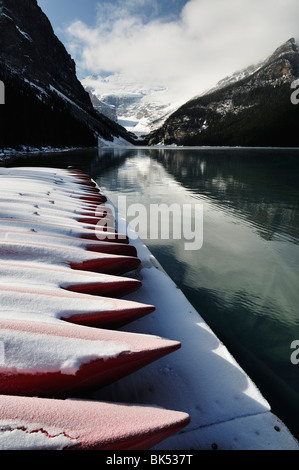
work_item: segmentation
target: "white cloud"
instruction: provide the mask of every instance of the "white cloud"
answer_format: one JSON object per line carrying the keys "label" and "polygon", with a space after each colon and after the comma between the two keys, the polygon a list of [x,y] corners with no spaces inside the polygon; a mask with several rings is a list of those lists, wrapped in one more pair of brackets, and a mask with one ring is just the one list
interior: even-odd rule
{"label": "white cloud", "polygon": [[112,3],[101,3],[98,7],[97,27],[92,28],[78,20],[67,28],[70,40],[69,47],[80,68],[92,73],[102,73],[106,71],[113,73],[121,73],[131,78],[141,81],[167,85],[172,98],[183,102],[213,85],[225,76],[260,60],[271,54],[276,47],[293,36],[297,36],[297,20],[299,13],[299,0],[188,0],[178,19],[166,21],[165,18],[154,18],[158,8],[157,1],[147,0],[128,0],[124,2],[119,0]]}

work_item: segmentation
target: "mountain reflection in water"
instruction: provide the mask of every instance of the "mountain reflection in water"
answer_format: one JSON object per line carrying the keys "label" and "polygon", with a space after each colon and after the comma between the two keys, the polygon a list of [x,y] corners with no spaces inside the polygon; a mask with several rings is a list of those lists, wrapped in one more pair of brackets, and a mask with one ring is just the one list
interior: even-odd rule
{"label": "mountain reflection in water", "polygon": [[[131,151],[121,164],[98,175],[97,181],[115,204],[119,195],[126,195],[128,204],[133,204],[137,201],[147,206],[154,203],[179,204],[202,203],[204,207],[204,240],[202,248],[197,252],[184,250],[182,240],[144,240],[152,252],[202,316],[253,379],[271,404],[274,412],[284,419],[295,434],[299,437],[299,384],[298,377],[299,367],[291,363],[291,343],[299,337],[298,293],[299,277],[299,187],[298,182],[299,150],[283,149],[228,149],[180,148],[176,149],[150,148]],[[101,150],[101,159],[103,163],[108,160],[113,150]]]}

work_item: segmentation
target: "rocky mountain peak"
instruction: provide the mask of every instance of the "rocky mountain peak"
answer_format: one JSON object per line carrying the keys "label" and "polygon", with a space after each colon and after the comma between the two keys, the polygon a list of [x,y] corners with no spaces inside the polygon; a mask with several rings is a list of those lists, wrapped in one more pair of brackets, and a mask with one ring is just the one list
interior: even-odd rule
{"label": "rocky mountain peak", "polygon": [[36,0],[0,0],[0,80],[5,84],[6,104],[0,108],[1,127],[0,136],[0,147],[11,146],[92,146],[97,144],[99,139],[110,141],[121,136],[126,141],[132,142],[133,137],[128,134],[124,129],[94,109],[89,95],[77,77],[75,62],[55,34],[49,20],[38,5]]}
{"label": "rocky mountain peak", "polygon": [[296,42],[295,38],[290,38],[290,39],[276,49],[272,55],[270,56],[269,60],[273,60],[280,57],[280,56],[284,54],[295,53],[293,52],[297,53],[298,51],[298,46]]}
{"label": "rocky mountain peak", "polygon": [[224,79],[220,84],[205,94],[191,100],[170,116],[161,128],[148,136],[147,142],[151,145],[159,143],[185,145],[268,146],[299,146],[297,127],[299,108],[291,102],[291,85],[299,76],[299,49],[295,39],[291,38],[275,50],[272,55],[256,66],[253,66]]}
{"label": "rocky mountain peak", "polygon": [[298,75],[299,71],[299,60],[298,62],[299,54],[299,49],[295,39],[291,37],[290,39],[277,48],[271,56],[265,61],[264,65],[268,66],[269,65],[277,63],[285,64],[286,67],[289,68],[294,75]]}
{"label": "rocky mountain peak", "polygon": [[36,83],[39,81],[51,85],[68,96],[69,98],[86,106],[92,107],[88,95],[85,91],[76,76],[76,68],[75,63],[66,50],[64,46],[55,35],[51,23],[38,5],[36,0],[2,0],[0,16],[0,40],[1,44],[0,59],[3,62],[17,73],[21,73],[23,77]]}

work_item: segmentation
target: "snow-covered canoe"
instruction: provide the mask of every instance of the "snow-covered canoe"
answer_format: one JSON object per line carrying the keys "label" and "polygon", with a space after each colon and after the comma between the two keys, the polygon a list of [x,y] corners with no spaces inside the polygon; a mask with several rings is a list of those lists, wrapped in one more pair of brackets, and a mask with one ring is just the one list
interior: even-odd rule
{"label": "snow-covered canoe", "polygon": [[35,321],[11,320],[0,316],[0,394],[7,395],[50,397],[75,396],[89,390],[98,389],[127,375],[164,356],[181,348],[181,343],[150,335],[145,335],[99,329],[67,324],[56,321],[49,322]]}
{"label": "snow-covered canoe", "polygon": [[62,212],[57,214],[56,208],[46,209],[48,210],[42,209],[37,205],[34,209],[31,205],[20,204],[16,202],[12,202],[12,208],[8,208],[9,203],[0,204],[0,217],[9,219],[13,218],[18,220],[24,218],[24,212],[25,210],[27,219],[35,221],[39,218],[43,220],[44,222],[68,226],[81,227],[86,226],[84,227],[92,229],[95,227],[87,227],[90,226],[97,226],[97,231],[106,231],[114,233],[115,231],[115,225],[114,221],[111,217],[107,217],[104,213],[100,212],[97,216],[92,213],[80,214],[71,212],[69,213]]}
{"label": "snow-covered canoe", "polygon": [[190,419],[186,413],[163,410],[159,408],[110,403],[49,399],[39,397],[80,397],[90,391],[95,391],[122,378],[179,349],[182,343],[157,336],[107,330],[118,328],[156,310],[152,305],[117,298],[140,288],[141,281],[118,276],[136,270],[140,265],[136,249],[128,244],[128,237],[116,232],[114,219],[102,205],[107,199],[88,177],[62,170],[21,168],[0,170],[0,317],[0,449],[35,449],[56,448],[121,450],[148,449],[188,424]]}
{"label": "snow-covered canoe", "polygon": [[0,247],[0,260],[3,261],[9,260],[18,262],[25,261],[29,259],[36,262],[50,263],[59,266],[68,266],[74,269],[115,275],[124,274],[138,268],[140,264],[140,260],[137,257],[94,252],[90,252],[80,248],[72,248],[64,246],[56,246],[51,244],[47,244],[28,242],[18,242],[1,240]]}
{"label": "snow-covered canoe", "polygon": [[128,244],[129,240],[125,234],[114,232],[105,231],[96,225],[86,224],[78,225],[48,222],[45,221],[36,215],[28,218],[27,213],[25,219],[23,212],[22,218],[12,217],[0,217],[0,227],[8,226],[12,230],[19,230],[34,231],[43,234],[50,234],[54,235],[74,237],[88,240],[108,242],[114,242]]}
{"label": "snow-covered canoe", "polygon": [[76,400],[63,400],[40,398],[0,396],[0,450],[131,450],[147,450],[185,427],[190,421],[188,414],[152,406]]}
{"label": "snow-covered canoe", "polygon": [[50,233],[39,233],[29,229],[25,230],[26,226],[22,229],[23,223],[21,227],[8,221],[7,223],[0,223],[0,240],[18,242],[22,242],[51,245],[60,247],[75,248],[79,248],[83,250],[101,253],[114,254],[128,256],[137,257],[137,252],[135,247],[129,244],[104,241],[95,241],[69,236],[57,235]]}
{"label": "snow-covered canoe", "polygon": [[94,295],[119,298],[135,291],[141,287],[141,281],[133,278],[95,273],[85,271],[73,270],[68,267],[55,267],[50,264],[40,263],[35,263],[29,260],[27,261],[16,263],[9,261],[2,261],[0,264],[0,277],[2,285],[6,284],[31,287],[65,289],[69,291]]}
{"label": "snow-covered canoe", "polygon": [[50,318],[53,318],[76,324],[96,327],[101,328],[118,328],[153,312],[156,308],[152,305],[120,299],[90,295],[76,292],[70,292],[66,290],[58,288],[51,288],[35,287],[28,285],[7,284],[3,283],[0,286],[0,317],[5,315],[6,318],[20,318],[29,319],[32,314],[42,322]]}

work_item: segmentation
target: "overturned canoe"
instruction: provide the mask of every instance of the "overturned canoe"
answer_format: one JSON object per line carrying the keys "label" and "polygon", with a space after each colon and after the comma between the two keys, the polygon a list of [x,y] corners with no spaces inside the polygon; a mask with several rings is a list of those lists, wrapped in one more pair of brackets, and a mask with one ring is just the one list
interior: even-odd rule
{"label": "overturned canoe", "polygon": [[[89,215],[84,215],[72,213],[72,215],[66,214],[59,214],[54,210],[41,210],[37,208],[26,211],[26,219],[31,221],[38,222],[39,219],[45,223],[68,226],[76,228],[84,228],[95,229],[110,232],[116,232],[114,221],[110,218],[106,217],[104,213],[99,213],[99,216]],[[17,207],[14,209],[9,208],[7,209],[0,207],[0,219],[9,219],[22,220],[24,216],[25,207]]]}
{"label": "overturned canoe", "polygon": [[155,310],[154,306],[127,300],[89,295],[76,292],[72,292],[54,287],[50,288],[35,287],[28,285],[3,284],[0,285],[0,315],[9,318],[22,318],[26,320],[33,314],[43,322],[49,318],[53,318],[76,324],[98,327],[113,328],[118,328],[133,321],[151,313]]}
{"label": "overturned canoe", "polygon": [[[0,450],[45,449],[146,450],[188,425],[190,419],[187,414],[153,407],[75,400],[131,374],[180,348],[182,343],[151,335],[126,333],[115,329],[155,311],[155,306],[118,298],[141,287],[141,281],[119,276],[137,269],[140,265],[136,249],[130,245],[128,236],[117,232],[113,215],[104,206],[107,199],[92,180],[81,172],[64,170],[19,168],[21,169],[0,169],[0,411]],[[69,397],[73,400],[57,400]]]}
{"label": "overturned canoe", "polygon": [[85,271],[73,270],[67,267],[55,267],[50,264],[40,263],[35,264],[31,261],[21,263],[16,263],[8,261],[2,261],[0,265],[0,277],[2,285],[7,284],[21,286],[45,288],[60,288],[75,292],[108,297],[113,297],[120,298],[135,291],[141,287],[142,282],[136,279],[127,277],[102,274]]}
{"label": "overturned canoe", "polygon": [[101,253],[117,254],[120,255],[137,257],[137,249],[132,245],[122,243],[118,243],[106,241],[87,240],[82,238],[61,235],[57,235],[49,233],[39,233],[35,231],[25,230],[18,229],[18,226],[12,226],[9,221],[7,224],[0,224],[0,241],[27,242],[37,244],[42,244],[72,248],[79,248],[87,251],[91,251]]}
{"label": "overturned canoe", "polygon": [[45,398],[0,396],[0,450],[142,450],[147,450],[185,427],[190,421],[189,415],[185,413],[151,406],[76,400],[52,400]]}
{"label": "overturned canoe", "polygon": [[89,224],[78,225],[58,223],[46,222],[44,220],[37,216],[30,218],[24,218],[24,213],[22,218],[10,218],[8,217],[0,218],[0,227],[8,226],[11,229],[34,231],[39,233],[48,234],[60,235],[79,238],[88,240],[127,243],[129,242],[128,236],[125,234],[114,232],[104,231],[101,226]]}
{"label": "overturned canoe", "polygon": [[123,377],[180,348],[180,343],[154,336],[99,329],[66,324],[59,322],[42,322],[11,320],[0,318],[0,343],[1,347],[0,382],[0,394],[7,395],[19,395],[46,397],[75,395],[91,390],[98,389]]}
{"label": "overturned canoe", "polygon": [[152,406],[75,400],[63,400],[40,398],[0,396],[0,450],[142,450],[147,450],[182,429],[190,422],[189,414],[164,409]]}
{"label": "overturned canoe", "polygon": [[18,242],[2,240],[0,244],[0,260],[21,261],[31,260],[37,262],[49,263],[55,265],[69,266],[73,269],[109,274],[124,274],[138,268],[140,264],[140,260],[136,257],[103,253],[90,252],[79,248],[71,248],[63,246],[55,246],[51,244],[47,244],[24,242]]}

